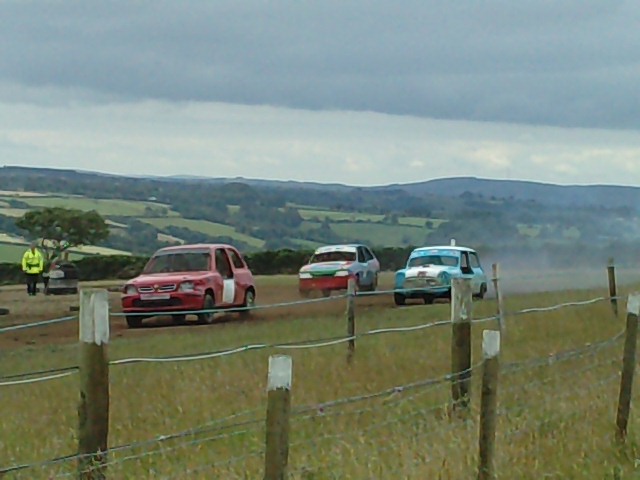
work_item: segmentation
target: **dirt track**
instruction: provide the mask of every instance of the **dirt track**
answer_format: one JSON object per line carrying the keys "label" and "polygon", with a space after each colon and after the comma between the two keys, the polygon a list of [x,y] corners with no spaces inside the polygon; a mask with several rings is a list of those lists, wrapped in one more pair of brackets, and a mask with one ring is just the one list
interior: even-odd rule
{"label": "dirt track", "polygon": [[[10,309],[10,315],[0,316],[0,327],[29,323],[76,315],[70,308],[78,305],[78,297],[74,295],[62,296],[44,296],[28,297],[23,289],[10,287],[0,291],[0,306]],[[28,345],[59,344],[75,342],[78,337],[77,321],[69,321],[63,323],[7,332],[0,334],[0,348],[13,348]],[[299,317],[304,313],[304,317],[334,313],[338,315],[344,314],[346,304],[344,298],[333,301],[306,304],[303,311],[300,306],[288,306],[255,310],[247,320],[243,319],[236,313],[220,314],[216,315],[216,322],[250,322]],[[149,334],[150,330],[165,331],[157,327],[177,329],[208,328],[197,326],[192,321],[182,327],[173,325],[171,317],[158,317],[145,320],[141,329],[128,329],[123,316],[111,315],[111,336],[115,338],[132,337]],[[258,284],[257,306],[303,300],[293,286],[284,287],[280,286]],[[375,297],[358,298],[358,308],[394,308],[392,297],[386,295]],[[110,292],[110,310],[112,314],[120,313],[120,293]]]}
{"label": "dirt track", "polygon": [[[604,296],[607,288],[606,270],[549,272],[537,271],[502,272],[502,290],[508,295],[527,292],[556,291],[570,289],[601,288]],[[28,297],[23,287],[11,286],[0,288],[0,307],[10,308],[10,315],[0,316],[0,327],[22,324],[75,315],[69,308],[78,304],[77,296]],[[64,323],[8,332],[0,334],[0,348],[14,348],[27,345],[39,345],[75,342],[78,338],[77,320]],[[250,322],[331,314],[342,315],[345,310],[345,301],[340,298],[330,302],[312,303],[303,306],[289,306],[255,310],[249,319],[243,320],[236,314],[220,314],[215,321]],[[167,327],[178,329],[191,329],[195,325],[174,326],[170,317],[160,317],[146,320],[141,329],[128,329],[123,316],[111,316],[111,336],[115,338],[134,338],[138,335],[148,335],[151,331],[162,332]],[[284,286],[263,277],[258,279],[257,305],[269,305],[302,300],[299,296],[293,280]],[[381,295],[374,297],[361,297],[357,299],[358,308],[395,309],[391,295]],[[640,271],[628,270],[618,272],[618,281],[620,286],[631,283],[640,283]],[[118,292],[110,292],[111,313],[121,312]],[[392,276],[387,273],[382,277],[380,289],[392,289]],[[490,284],[488,297],[493,297],[493,288]]]}

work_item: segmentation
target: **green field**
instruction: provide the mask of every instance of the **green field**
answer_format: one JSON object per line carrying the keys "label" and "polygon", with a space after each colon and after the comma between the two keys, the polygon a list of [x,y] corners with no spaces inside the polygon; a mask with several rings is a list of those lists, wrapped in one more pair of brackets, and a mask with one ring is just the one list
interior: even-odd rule
{"label": "green field", "polygon": [[432,224],[434,229],[437,228],[441,224],[446,222],[448,220],[430,218],[418,217],[398,217],[398,223],[402,225],[406,225],[420,227],[425,227],[427,221],[430,221]]}
{"label": "green field", "polygon": [[199,232],[213,236],[227,236],[246,243],[252,246],[260,248],[264,245],[264,241],[260,239],[244,234],[236,232],[235,228],[231,226],[202,220],[186,219],[179,217],[173,218],[141,218],[141,220],[154,226],[161,229],[171,226],[186,228],[195,232]]}
{"label": "green field", "polygon": [[[28,204],[34,207],[54,207],[73,208],[85,211],[95,210],[102,215],[107,216],[152,216],[154,215],[163,216],[167,215],[172,216],[178,215],[167,206],[151,202],[134,201],[111,199],[94,199],[82,197],[64,196],[49,196],[45,197],[21,197],[19,200]],[[0,197],[3,200],[15,199],[15,197]]]}
{"label": "green field", "polygon": [[394,225],[370,223],[335,223],[331,225],[331,229],[339,235],[352,235],[371,245],[381,246],[384,245],[420,245],[425,243],[426,237],[430,230],[423,228],[404,225]]}
{"label": "green field", "polygon": [[[110,446],[156,439],[161,435],[190,431],[170,440],[152,442],[110,453],[109,478],[262,478],[268,356],[279,352],[293,358],[292,414],[290,430],[289,469],[291,479],[460,479],[477,477],[482,330],[497,328],[493,321],[473,325],[471,404],[467,415],[449,416],[451,384],[442,377],[450,372],[451,335],[449,326],[358,338],[353,364],[346,366],[346,343],[312,348],[243,351],[232,355],[193,361],[113,366],[110,371],[111,407]],[[623,339],[597,349],[593,343],[611,338],[623,329],[623,317],[615,319],[607,302],[551,312],[508,317],[507,336],[503,338],[498,396],[496,467],[499,479],[634,479],[640,434],[640,416],[632,414],[626,447],[617,447],[613,438]],[[125,340],[114,338],[109,347],[110,359],[213,352],[251,344],[284,343],[345,336],[344,300],[322,309],[300,307],[298,315],[263,321],[259,312],[254,320],[200,327],[146,331]],[[76,450],[78,378],[73,376],[30,385],[4,386],[0,413],[3,419],[3,464],[28,463],[66,455]],[[450,318],[449,305],[391,307],[388,302],[357,298],[357,327],[359,333],[378,328],[412,326]],[[6,375],[76,364],[76,347],[48,346],[4,351],[1,370]],[[506,299],[506,311],[586,299],[605,294],[605,289],[512,296]],[[20,471],[10,478],[45,479],[75,471],[75,461]],[[495,313],[495,301],[474,302],[474,319]],[[554,361],[555,354],[592,345],[582,353]],[[293,277],[281,277],[283,288],[296,289]],[[343,399],[333,406],[324,403]]]}
{"label": "green field", "polygon": [[[24,245],[9,243],[0,242],[0,263],[13,263],[20,264],[23,255],[27,248],[26,244]],[[78,259],[83,257],[87,255],[76,253],[71,253],[69,257],[72,259]]]}
{"label": "green field", "polygon": [[4,208],[0,208],[0,215],[2,215],[10,217],[19,217],[23,215],[29,210],[16,208],[2,207]]}
{"label": "green field", "polygon": [[380,215],[352,212],[343,212],[326,210],[304,209],[299,209],[299,214],[303,219],[308,220],[317,219],[321,221],[327,218],[331,221],[350,221],[355,222],[359,221],[368,222],[379,222],[383,220],[384,215]]}

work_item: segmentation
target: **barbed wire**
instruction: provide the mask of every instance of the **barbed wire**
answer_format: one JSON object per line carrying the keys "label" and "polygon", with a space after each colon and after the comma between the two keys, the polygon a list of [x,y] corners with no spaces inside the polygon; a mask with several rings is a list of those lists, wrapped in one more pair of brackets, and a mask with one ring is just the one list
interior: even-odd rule
{"label": "barbed wire", "polygon": [[76,315],[53,319],[35,322],[24,324],[14,325],[0,328],[0,334],[19,330],[38,327],[52,325],[62,323],[73,320],[79,317]]}
{"label": "barbed wire", "polygon": [[68,371],[68,372],[34,378],[19,380],[14,380],[6,382],[0,382],[0,387],[4,387],[21,385],[38,383],[62,378],[67,377],[75,373],[75,371]]}
{"label": "barbed wire", "polygon": [[598,303],[605,301],[609,301],[613,299],[619,299],[624,297],[599,297],[588,300],[582,301],[569,302],[563,303],[548,307],[536,307],[524,309],[514,312],[505,312],[504,315],[507,316],[513,316],[529,314],[534,313],[544,313],[563,309],[568,307],[579,306],[583,306],[590,305]]}
{"label": "barbed wire", "polygon": [[[139,363],[160,363],[194,361],[222,357],[244,352],[268,349],[286,349],[295,350],[300,349],[319,348],[336,345],[375,335],[397,333],[412,332],[451,324],[451,319],[428,322],[412,326],[379,328],[350,336],[342,336],[305,340],[301,340],[278,344],[249,344],[219,351],[211,351],[194,354],[159,357],[133,357],[110,361],[110,365],[123,365]],[[70,366],[57,369],[51,369],[40,372],[48,375],[31,379],[25,378],[35,376],[39,372],[29,372],[11,376],[21,380],[13,380],[0,383],[0,387],[34,383],[61,378],[78,370],[78,366]],[[599,297],[585,301],[568,302],[547,307],[537,307],[504,314],[513,316],[527,313],[546,312],[577,306],[585,306],[606,300],[606,297]],[[499,320],[498,314],[478,319],[471,319],[472,323],[483,323]]]}
{"label": "barbed wire", "polygon": [[[258,427],[257,426],[253,428],[240,431],[236,431],[208,437],[195,439],[183,442],[167,447],[163,447],[158,449],[145,451],[137,454],[134,454],[108,461],[102,463],[101,467],[106,467],[120,465],[128,461],[141,459],[156,455],[169,453],[187,447],[195,446],[215,441],[241,436],[255,431]],[[68,473],[56,475],[55,478],[63,478],[71,476],[76,476],[78,472],[71,472],[73,473]],[[99,469],[88,467],[88,472]]]}
{"label": "barbed wire", "polygon": [[[139,448],[206,433],[217,432],[239,427],[255,426],[263,424],[264,420],[262,418],[258,418],[226,425],[223,423],[252,414],[263,411],[259,409],[252,409],[239,412],[180,432],[156,436],[155,438],[120,445],[108,448],[102,454],[107,455],[118,452]],[[69,461],[92,457],[92,454],[70,454],[43,461],[15,465],[8,467],[0,468],[0,475],[28,469],[50,466]]]}
{"label": "barbed wire", "polygon": [[539,357],[534,359],[511,363],[501,366],[501,374],[507,375],[510,373],[516,372],[526,368],[533,368],[543,366],[548,366],[573,359],[578,358],[591,352],[595,353],[614,345],[626,335],[624,330],[609,338],[580,347],[551,354],[545,357]]}
{"label": "barbed wire", "polygon": [[[314,299],[305,299],[271,304],[194,310],[174,310],[170,309],[151,312],[111,312],[110,316],[115,317],[138,316],[156,316],[200,314],[230,313],[288,307],[341,300],[349,297],[350,293],[341,293],[336,295]],[[568,306],[586,305],[602,301],[625,298],[623,296],[615,297],[600,297],[582,302],[571,302],[550,307],[544,307],[529,309],[525,311],[511,312],[505,312],[506,316],[520,315],[529,313],[550,311]],[[360,291],[353,293],[354,297],[380,296],[398,293],[404,293],[408,291],[428,294],[435,291],[439,291],[443,287],[418,287],[409,289],[394,289],[370,291]],[[0,334],[13,331],[57,324],[77,319],[79,315],[73,315],[59,318],[0,328]]]}
{"label": "barbed wire", "polygon": [[[465,381],[465,375],[477,370],[482,363],[478,362],[469,369],[456,374],[447,374],[442,376],[409,383],[385,389],[377,392],[347,397],[311,405],[298,407],[292,411],[293,416],[316,411],[314,417],[323,416],[327,409],[344,406],[399,394],[415,389],[432,387],[453,381],[452,383]],[[152,439],[109,448],[103,453],[108,454],[114,452],[141,447],[213,431],[217,432],[228,429],[261,424],[264,420],[259,418],[220,427],[221,423],[252,413],[258,413],[258,409],[245,411],[187,430],[178,433],[158,436]],[[551,356],[541,357],[520,362],[513,362],[504,366],[500,371],[512,372],[541,365],[548,365],[575,358],[590,351],[599,351],[603,348],[611,345],[621,338],[622,334],[618,334],[608,339],[594,343],[586,347],[560,352]],[[81,458],[88,455],[68,455],[43,462],[17,465],[0,469],[0,475],[21,470],[52,465],[59,463]],[[438,404],[434,409],[442,408],[442,404]],[[549,357],[554,358],[550,363]]]}

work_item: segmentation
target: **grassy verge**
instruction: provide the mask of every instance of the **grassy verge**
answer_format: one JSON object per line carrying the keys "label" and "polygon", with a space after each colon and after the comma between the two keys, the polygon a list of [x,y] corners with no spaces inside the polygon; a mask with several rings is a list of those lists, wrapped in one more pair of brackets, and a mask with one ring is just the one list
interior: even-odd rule
{"label": "grassy verge", "polygon": [[[355,361],[349,369],[345,365],[346,344],[288,351],[294,362],[293,407],[314,406],[292,418],[290,462],[293,478],[307,479],[358,478],[427,478],[456,479],[473,477],[476,463],[480,372],[474,373],[471,410],[467,421],[448,416],[449,383],[443,382],[424,388],[403,390],[334,407],[321,407],[322,402],[377,392],[449,373],[450,329],[441,327],[410,332],[366,337],[358,341]],[[257,350],[205,360],[175,363],[148,363],[111,367],[111,445],[128,444],[200,426],[202,431],[169,441],[130,448],[111,455],[110,478],[257,478],[261,476],[267,359],[275,350]],[[628,447],[616,449],[612,440],[622,341],[560,362],[527,363],[503,373],[500,380],[497,455],[498,478],[612,478],[614,468],[620,468],[623,475],[633,475],[640,421],[632,417]],[[286,320],[262,318],[258,310],[254,320],[183,329],[115,341],[109,346],[111,358],[171,355],[221,350],[240,345],[332,337],[345,334],[344,303],[340,301],[320,310],[300,307],[300,315]],[[77,376],[38,384],[2,387],[2,464],[28,462],[73,452],[76,445]],[[614,319],[608,303],[604,302],[546,313],[509,317],[501,361],[503,365],[543,358],[609,338],[623,330],[623,318]],[[357,298],[357,331],[412,325],[449,318],[449,305],[382,307],[366,298]],[[22,349],[4,353],[0,369],[2,375],[74,364],[77,352],[74,345]],[[586,299],[605,294],[604,289],[510,296],[506,304],[508,311]],[[44,478],[73,471],[70,464],[29,470],[10,478]],[[473,326],[473,364],[479,363],[482,328],[496,328],[492,322]],[[496,304],[487,300],[474,303],[474,318],[492,315]],[[295,288],[290,276],[270,279],[285,288]]]}

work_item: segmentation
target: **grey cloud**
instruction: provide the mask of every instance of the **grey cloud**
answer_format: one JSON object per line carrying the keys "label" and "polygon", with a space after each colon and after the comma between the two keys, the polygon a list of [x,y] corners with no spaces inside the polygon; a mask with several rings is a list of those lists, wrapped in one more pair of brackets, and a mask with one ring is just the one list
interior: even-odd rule
{"label": "grey cloud", "polygon": [[173,101],[213,101],[249,104],[266,104],[309,109],[364,110],[438,118],[609,128],[640,129],[640,98],[636,93],[640,77],[640,37],[637,33],[640,5],[630,1],[538,1],[438,2],[430,0],[408,0],[401,2],[328,1],[316,2],[270,2],[254,0],[205,2],[193,1],[138,2],[3,2],[0,6],[0,82],[34,88],[55,87],[75,89],[131,100],[152,98]]}

